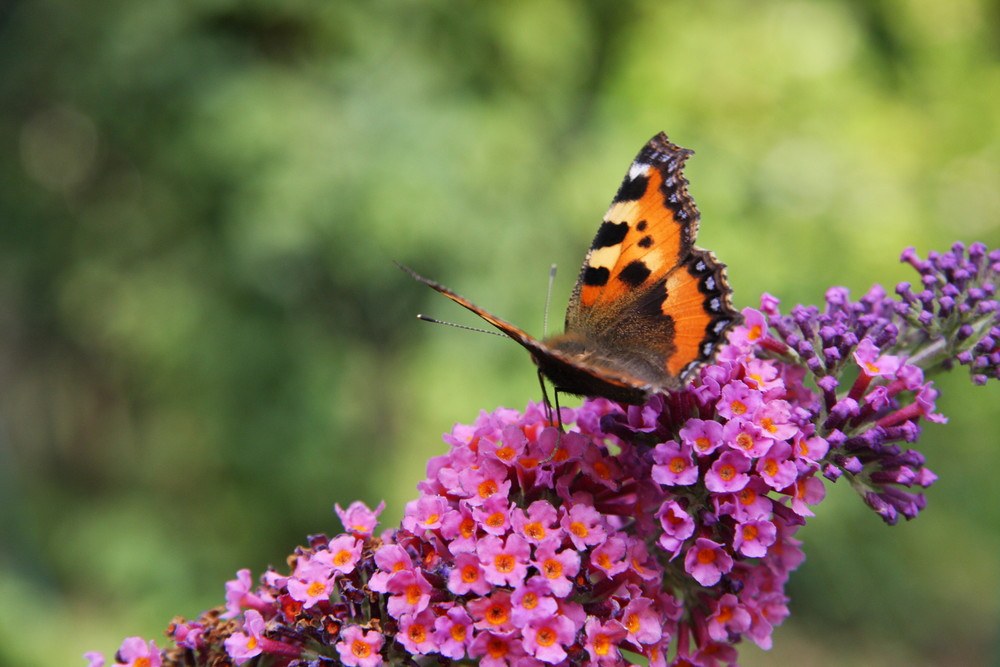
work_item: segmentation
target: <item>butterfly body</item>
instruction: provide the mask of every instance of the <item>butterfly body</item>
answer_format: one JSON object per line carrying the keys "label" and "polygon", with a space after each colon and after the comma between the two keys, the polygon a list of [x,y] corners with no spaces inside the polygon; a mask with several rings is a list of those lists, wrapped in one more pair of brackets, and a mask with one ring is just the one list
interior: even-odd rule
{"label": "butterfly body", "polygon": [[712,253],[694,246],[699,216],[682,173],[683,163],[692,152],[674,145],[662,132],[647,143],[632,163],[589,249],[566,311],[565,333],[539,340],[482,309],[447,288],[406,269],[412,276],[472,311],[526,348],[542,374],[561,392],[587,396],[601,396],[624,403],[642,404],[652,392],[679,388],[695,368],[710,359],[718,342],[739,318],[731,303],[724,265],[717,261]]}

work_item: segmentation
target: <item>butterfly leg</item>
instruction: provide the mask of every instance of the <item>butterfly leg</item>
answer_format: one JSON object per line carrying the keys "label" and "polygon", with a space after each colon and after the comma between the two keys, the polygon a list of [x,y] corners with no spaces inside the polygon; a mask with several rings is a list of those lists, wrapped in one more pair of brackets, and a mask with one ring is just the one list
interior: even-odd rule
{"label": "butterfly leg", "polygon": [[555,403],[555,407],[553,411],[553,405],[548,396],[545,377],[541,370],[538,370],[538,376],[541,389],[547,423],[557,426],[560,432],[563,432],[563,425],[561,421],[561,413],[558,398],[559,393],[557,389],[554,389]]}

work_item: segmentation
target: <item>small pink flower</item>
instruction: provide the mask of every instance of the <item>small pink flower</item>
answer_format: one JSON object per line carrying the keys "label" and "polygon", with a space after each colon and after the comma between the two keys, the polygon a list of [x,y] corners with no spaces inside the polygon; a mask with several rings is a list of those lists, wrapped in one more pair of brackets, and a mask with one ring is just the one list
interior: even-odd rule
{"label": "small pink flower", "polygon": [[583,471],[595,482],[613,490],[617,489],[622,477],[622,471],[616,458],[609,455],[600,448],[591,446],[584,451],[581,463]]}
{"label": "small pink flower", "polygon": [[727,419],[741,418],[750,420],[761,404],[762,400],[759,392],[749,387],[744,382],[733,382],[725,385],[722,389],[720,398],[716,405],[718,413]]}
{"label": "small pink flower", "polygon": [[814,513],[807,507],[810,505],[815,505],[822,501],[825,496],[825,487],[821,480],[813,476],[803,479],[797,480],[791,488],[792,494],[791,510],[800,516],[814,516]]}
{"label": "small pink flower", "polygon": [[627,636],[627,631],[620,622],[612,619],[602,624],[596,617],[589,617],[585,626],[585,638],[584,647],[587,651],[592,663],[600,665],[617,665],[621,654],[617,645]]}
{"label": "small pink flower", "polygon": [[902,364],[902,359],[897,356],[879,354],[880,350],[875,345],[871,339],[866,337],[858,345],[854,352],[854,359],[864,374],[871,378],[877,377],[894,376]]}
{"label": "small pink flower", "polygon": [[374,574],[369,582],[369,589],[379,593],[384,593],[388,591],[387,582],[396,573],[405,570],[413,570],[414,566],[412,560],[406,550],[395,544],[385,544],[375,554],[375,561],[380,570]]}
{"label": "small pink flower", "polygon": [[546,579],[553,593],[558,597],[565,597],[569,595],[573,588],[572,578],[580,571],[580,554],[571,548],[556,552],[556,544],[549,542],[537,547],[532,565],[536,568],[542,577]]}
{"label": "small pink flower", "polygon": [[339,504],[335,504],[335,510],[346,531],[357,537],[362,538],[371,536],[377,524],[378,515],[385,509],[385,501],[381,502],[375,510],[370,510],[362,501],[355,501],[344,511]]}
{"label": "small pink flower", "polygon": [[477,595],[485,595],[493,586],[485,579],[478,556],[473,553],[462,552],[456,555],[454,565],[448,577],[447,587],[449,591],[456,595],[464,595],[471,592]]}
{"label": "small pink flower", "polygon": [[123,660],[126,667],[160,667],[162,660],[160,652],[156,646],[154,641],[150,640],[148,644],[140,637],[129,637],[123,641],[118,652],[119,659]]}
{"label": "small pink flower", "polygon": [[628,639],[639,644],[648,645],[657,644],[663,635],[663,620],[657,612],[653,605],[653,601],[643,596],[630,601],[621,613],[621,622],[627,632]]}
{"label": "small pink flower", "polygon": [[205,645],[203,635],[205,628],[202,624],[194,621],[179,623],[175,625],[172,635],[179,646],[195,650],[202,649]]}
{"label": "small pink flower", "polygon": [[447,499],[439,495],[421,495],[420,497],[407,503],[402,522],[402,527],[408,531],[417,535],[421,535],[422,531],[439,529],[441,525],[441,519],[449,507]]}
{"label": "small pink flower", "polygon": [[429,610],[425,610],[418,614],[403,614],[399,620],[399,629],[395,638],[412,654],[425,655],[439,650],[434,632],[435,618],[434,613]]}
{"label": "small pink flower", "polygon": [[363,542],[352,535],[340,535],[330,540],[327,550],[320,550],[312,557],[313,561],[324,564],[334,571],[343,574],[348,574],[353,572],[361,556],[363,546]]}
{"label": "small pink flower", "polygon": [[[475,516],[471,508],[464,501],[459,503],[458,509],[449,509],[442,521],[441,535],[448,543],[448,550],[453,554],[464,552],[474,552],[478,530],[481,525]],[[507,504],[505,499],[501,499],[502,504]]]}
{"label": "small pink flower", "polygon": [[736,526],[733,542],[733,548],[748,557],[755,558],[763,557],[767,554],[768,548],[776,541],[776,528],[770,521],[759,519],[741,523]]}
{"label": "small pink flower", "polygon": [[752,387],[767,394],[773,389],[779,389],[784,385],[779,376],[778,369],[773,361],[752,358],[743,362],[745,370],[745,381]]}
{"label": "small pink flower", "polygon": [[719,512],[729,514],[739,521],[743,521],[766,517],[770,515],[773,509],[773,501],[766,495],[770,489],[759,476],[753,476],[744,488],[739,491],[724,497],[717,507]]}
{"label": "small pink flower", "polygon": [[734,451],[727,451],[722,454],[705,475],[705,485],[708,490],[717,493],[735,492],[741,490],[747,484],[750,479],[746,472],[750,467],[750,460],[740,452]]}
{"label": "small pink flower", "polygon": [[685,557],[685,570],[700,584],[707,587],[716,585],[723,575],[731,571],[733,564],[733,559],[724,549],[721,544],[705,538],[698,538],[688,550]]}
{"label": "small pink flower", "polygon": [[394,618],[398,618],[404,613],[419,613],[428,607],[433,588],[421,572],[413,570],[403,570],[391,576],[387,582],[387,591],[390,595],[387,603],[387,609]]}
{"label": "small pink flower", "polygon": [[712,420],[707,421],[693,418],[687,421],[685,426],[679,430],[679,434],[683,444],[690,446],[698,456],[706,456],[710,454],[723,444],[723,425],[719,422]]}
{"label": "small pink flower", "polygon": [[500,461],[487,459],[479,463],[478,467],[470,467],[463,470],[457,475],[466,498],[470,505],[477,506],[482,504],[491,497],[496,496],[507,498],[512,483],[507,478],[507,469]]}
{"label": "small pink flower", "polygon": [[799,433],[799,427],[790,421],[790,405],[784,400],[772,400],[764,404],[754,417],[753,422],[760,430],[764,436],[776,440],[785,440]]}
{"label": "small pink flower", "polygon": [[[757,344],[766,336],[768,328],[766,318],[761,312],[751,308],[746,308],[742,310],[743,322],[734,328],[729,335],[729,341],[730,345],[744,349],[748,349]],[[762,303],[764,309],[775,307],[778,302],[776,298],[766,304]]]}
{"label": "small pink flower", "polygon": [[296,568],[296,576],[289,579],[287,583],[288,593],[293,599],[303,603],[303,608],[308,609],[322,601],[328,601],[334,590],[335,576],[327,565],[313,561],[307,561]]}
{"label": "small pink flower", "polygon": [[576,627],[570,619],[562,615],[558,615],[533,620],[527,627],[522,629],[523,637],[522,645],[526,653],[545,663],[554,664],[561,662],[567,657],[565,647],[573,643],[576,635]]}
{"label": "small pink flower", "polygon": [[84,653],[83,658],[88,661],[88,667],[105,667],[105,658],[102,653],[94,651]]}
{"label": "small pink flower", "polygon": [[513,629],[511,615],[512,609],[511,594],[502,590],[497,590],[491,596],[475,598],[467,603],[466,608],[474,620],[474,626],[478,629],[491,630],[497,632],[506,632]]}
{"label": "small pink flower", "polygon": [[516,588],[511,595],[510,600],[512,606],[511,619],[517,627],[523,627],[534,619],[549,617],[558,613],[558,603],[552,596],[552,590],[547,580],[540,576],[533,576],[522,585]]}
{"label": "small pink flower", "polygon": [[237,572],[237,579],[228,581],[225,586],[226,592],[226,611],[221,617],[224,619],[232,619],[239,615],[244,597],[250,592],[252,585],[250,569],[242,569]]}
{"label": "small pink flower", "polygon": [[472,620],[464,608],[460,606],[454,606],[435,620],[434,639],[438,647],[437,651],[446,657],[457,660],[465,657],[473,635]]}
{"label": "small pink flower", "polygon": [[511,526],[511,504],[506,497],[497,495],[489,498],[479,506],[472,509],[472,515],[478,527],[490,535],[501,537],[507,534]]}
{"label": "small pink flower", "polygon": [[666,551],[676,556],[685,540],[693,535],[695,527],[694,520],[680,505],[677,501],[670,501],[663,504],[659,511],[658,516],[663,532],[658,541],[659,545]]}
{"label": "small pink flower", "polygon": [[750,627],[751,615],[739,602],[735,595],[726,593],[717,601],[715,610],[708,618],[708,629],[711,639],[722,642],[728,640],[731,633],[737,634],[745,632]]}
{"label": "small pink flower", "polygon": [[751,421],[740,418],[734,418],[725,424],[723,431],[724,441],[735,450],[740,452],[749,458],[756,458],[764,455],[770,448],[775,440],[766,436],[764,431]]}
{"label": "small pink flower", "polygon": [[530,544],[537,545],[547,541],[561,542],[562,538],[558,526],[558,512],[552,504],[543,500],[539,500],[532,503],[525,512],[516,508],[512,513],[512,523],[514,530],[521,534]]}
{"label": "small pink flower", "polygon": [[795,481],[798,473],[795,461],[791,458],[792,452],[792,446],[785,442],[779,442],[773,446],[757,461],[756,470],[766,484],[776,490],[784,489]]}
{"label": "small pink flower", "polygon": [[571,506],[562,516],[561,525],[575,548],[579,550],[601,543],[607,537],[602,522],[602,517],[590,504],[578,503]]}
{"label": "small pink flower", "polygon": [[524,538],[517,534],[510,534],[504,542],[500,538],[490,535],[486,536],[479,541],[477,547],[477,553],[483,569],[485,579],[492,584],[500,586],[504,585],[515,587],[523,581],[527,573],[531,551],[529,544]]}
{"label": "small pink flower", "polygon": [[826,440],[819,436],[813,436],[808,438],[801,436],[797,436],[794,440],[794,454],[796,458],[803,459],[807,461],[816,462],[823,458],[829,452],[829,444]]}
{"label": "small pink flower", "polygon": [[524,648],[516,635],[500,632],[480,632],[475,636],[469,648],[469,656],[480,659],[478,663],[480,667],[508,667],[515,666],[520,667],[520,661],[525,655]]}
{"label": "small pink flower", "polygon": [[625,541],[620,537],[615,536],[608,539],[592,551],[590,557],[590,566],[602,571],[610,578],[628,569],[628,562],[625,557],[627,550]]}
{"label": "small pink flower", "polygon": [[262,653],[263,649],[261,645],[265,626],[263,618],[259,612],[251,609],[244,613],[243,631],[234,632],[223,642],[227,653],[238,665]]}
{"label": "small pink flower", "polygon": [[382,663],[382,657],[380,652],[384,642],[383,635],[373,630],[366,632],[356,625],[348,625],[341,634],[341,639],[336,645],[341,661],[346,667],[379,667]]}
{"label": "small pink flower", "polygon": [[654,449],[653,458],[656,463],[652,468],[651,475],[653,480],[664,486],[685,486],[695,483],[698,479],[699,473],[698,468],[693,461],[690,447],[686,445],[681,445],[671,439],[670,441],[658,444]]}

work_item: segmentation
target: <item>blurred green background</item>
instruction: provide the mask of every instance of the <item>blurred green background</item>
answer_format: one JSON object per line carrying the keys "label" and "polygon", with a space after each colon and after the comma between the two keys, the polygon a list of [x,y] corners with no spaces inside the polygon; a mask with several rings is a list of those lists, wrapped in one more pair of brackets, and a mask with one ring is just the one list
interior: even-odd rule
{"label": "blurred green background", "polygon": [[[396,523],[429,457],[443,451],[440,433],[500,404],[519,408],[539,394],[528,356],[511,342],[418,323],[417,311],[476,325],[470,315],[400,273],[391,260],[408,264],[533,332],[540,332],[548,266],[560,265],[552,320],[557,322],[586,247],[632,156],[658,130],[697,152],[686,171],[704,218],[699,242],[728,263],[738,306],[755,305],[764,290],[790,304],[820,302],[826,286],[843,283],[856,291],[912,277],[896,260],[903,247],[945,250],[954,240],[1000,242],[1000,6],[983,0],[883,0],[715,2],[521,0],[444,2],[7,0],[0,7],[0,665],[81,665],[84,650],[114,651],[126,635],[157,638],[175,613],[191,617],[223,600],[223,584],[238,568],[276,565],[310,533],[339,531],[332,504],[386,499],[385,525]],[[744,665],[1000,665],[1000,520],[998,387],[971,388],[963,372],[941,379],[949,426],[930,425],[920,447],[941,477],[920,520],[889,530],[844,486],[834,487],[803,536],[808,559],[791,583],[792,617],[776,634],[774,652],[745,648]]]}

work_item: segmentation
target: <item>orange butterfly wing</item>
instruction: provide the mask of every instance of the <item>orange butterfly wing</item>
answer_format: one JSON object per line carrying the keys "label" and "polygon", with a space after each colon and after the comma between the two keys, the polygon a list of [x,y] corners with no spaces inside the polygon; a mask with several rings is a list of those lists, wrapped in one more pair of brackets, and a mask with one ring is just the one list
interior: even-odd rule
{"label": "orange butterfly wing", "polygon": [[566,334],[544,341],[556,350],[573,350],[579,358],[618,376],[631,376],[636,383],[665,388],[676,388],[693,369],[710,358],[715,345],[739,318],[730,303],[731,291],[725,279],[725,268],[710,252],[693,246],[700,216],[688,192],[682,168],[691,151],[675,145],[662,132],[645,145],[631,165],[599,229],[584,262],[567,311]]}

